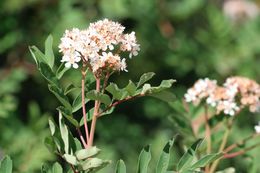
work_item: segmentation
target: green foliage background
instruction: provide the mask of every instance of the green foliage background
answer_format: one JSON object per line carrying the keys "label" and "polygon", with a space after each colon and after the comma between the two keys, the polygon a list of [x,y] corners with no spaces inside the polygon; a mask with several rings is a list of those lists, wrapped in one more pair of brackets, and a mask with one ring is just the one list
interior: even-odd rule
{"label": "green foliage background", "polygon": [[[37,172],[40,168],[42,162],[52,161],[56,158],[49,153],[43,144],[44,137],[48,135],[47,121],[49,114],[58,119],[56,108],[58,104],[53,95],[49,92],[44,80],[39,74],[28,49],[28,45],[35,45],[43,50],[45,38],[51,33],[54,38],[54,49],[57,57],[61,57],[57,47],[60,38],[65,30],[75,27],[82,28],[87,27],[89,23],[106,17],[120,22],[130,31],[135,31],[142,50],[139,55],[128,62],[128,73],[115,74],[112,79],[122,85],[126,84],[130,78],[136,81],[142,73],[152,71],[157,74],[152,82],[157,85],[160,80],[171,78],[177,79],[175,86],[171,91],[181,100],[185,90],[189,87],[199,78],[207,77],[216,79],[222,83],[226,77],[234,75],[242,75],[260,82],[260,16],[234,24],[222,13],[222,0],[181,0],[83,0],[1,0],[0,5],[0,118],[0,158],[5,154],[10,154],[14,162],[15,172]],[[138,154],[142,147],[150,143],[153,147],[153,154],[158,155],[166,142],[178,131],[168,118],[169,115],[180,116],[168,105],[158,100],[151,98],[141,98],[124,104],[116,108],[113,116],[106,116],[97,123],[97,144],[102,150],[104,158],[113,160],[124,159],[128,166],[129,172],[134,171]],[[240,116],[235,129],[238,133],[231,136],[229,140],[238,139],[253,132],[253,125],[257,123],[260,115],[250,115],[246,110]],[[240,172],[250,171],[257,172],[257,166],[253,167],[252,155],[260,159],[260,153],[253,151],[247,155],[238,157],[230,161],[224,161],[221,167],[225,168],[232,165]],[[80,74],[71,70],[64,82],[79,79]],[[111,171],[115,165],[114,162],[111,166]],[[183,143],[180,137],[178,143]],[[254,1],[259,5],[259,1]]]}

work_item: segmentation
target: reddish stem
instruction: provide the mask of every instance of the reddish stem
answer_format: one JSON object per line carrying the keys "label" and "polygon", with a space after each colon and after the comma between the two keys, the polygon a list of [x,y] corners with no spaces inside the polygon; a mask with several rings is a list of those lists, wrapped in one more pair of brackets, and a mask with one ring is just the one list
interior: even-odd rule
{"label": "reddish stem", "polygon": [[258,136],[260,135],[260,134],[256,133],[255,133],[251,135],[236,143],[231,145],[224,150],[225,154],[226,153],[232,150],[240,145],[241,145],[245,143],[249,140],[253,139]]}
{"label": "reddish stem", "polygon": [[103,85],[102,92],[103,94],[105,91],[105,87],[106,89],[107,84],[110,74],[108,71],[105,77]]}
{"label": "reddish stem", "polygon": [[[96,100],[95,102],[94,111],[92,119],[90,134],[88,144],[88,146],[92,146],[93,144],[95,129],[96,128],[97,116],[99,113],[100,101]],[[96,91],[99,92],[100,92],[100,78],[96,78]]]}
{"label": "reddish stem", "polygon": [[86,148],[88,147],[86,142],[85,141],[83,136],[79,128],[77,128],[77,131],[79,135],[81,141],[85,149]]}
{"label": "reddish stem", "polygon": [[[210,126],[208,122],[209,117],[208,116],[208,108],[206,104],[205,109],[205,114],[204,112],[205,121],[205,135],[207,142],[207,154],[210,154],[211,152],[211,131]],[[205,168],[205,171],[206,173],[209,172],[209,166],[208,164]]]}
{"label": "reddish stem", "polygon": [[117,101],[113,103],[106,108],[101,112],[98,114],[97,113],[97,117],[100,117],[102,114],[103,113],[107,111],[113,107],[117,106],[117,105],[129,100],[130,100],[140,97],[145,96],[145,94],[139,94],[139,95],[128,97],[122,100]]}
{"label": "reddish stem", "polygon": [[248,151],[249,151],[259,146],[260,146],[260,143],[258,143],[252,146],[239,151],[231,153],[227,154],[229,153],[225,154],[224,154],[223,158],[233,158],[237,156],[241,155],[247,152]]}
{"label": "reddish stem", "polygon": [[69,164],[74,173],[78,173],[78,172],[72,164]]}
{"label": "reddish stem", "polygon": [[82,92],[82,109],[84,121],[84,124],[86,136],[86,141],[88,142],[84,142],[88,144],[89,134],[88,130],[87,119],[86,111],[85,102],[85,75],[86,77],[85,67],[83,63],[83,68],[81,72],[82,72],[81,88],[82,89],[81,94]]}

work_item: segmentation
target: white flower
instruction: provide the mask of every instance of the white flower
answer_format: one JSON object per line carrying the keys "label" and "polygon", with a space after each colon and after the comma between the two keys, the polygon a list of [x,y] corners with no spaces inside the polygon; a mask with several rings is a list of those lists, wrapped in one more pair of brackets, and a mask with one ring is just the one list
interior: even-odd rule
{"label": "white flower", "polygon": [[210,80],[207,78],[203,79],[200,79],[194,84],[192,88],[188,89],[187,93],[184,95],[186,102],[193,102],[194,104],[198,104],[201,100],[207,97],[213,92],[217,85],[215,80]]}
{"label": "white flower", "polygon": [[256,124],[254,127],[256,132],[256,133],[260,133],[260,121],[257,126]]}
{"label": "white flower", "polygon": [[64,55],[62,58],[61,62],[66,62],[65,65],[65,67],[70,68],[71,68],[71,66],[76,69],[79,67],[77,63],[78,62],[81,60],[80,55],[78,52],[74,52],[74,53],[73,55],[69,54],[71,55]]}
{"label": "white flower", "polygon": [[197,98],[196,97],[196,93],[192,87],[190,90],[189,88],[187,92],[184,96],[186,102],[191,102],[196,100]]}
{"label": "white flower", "polygon": [[206,100],[207,104],[212,105],[210,106],[214,107],[218,104],[217,103],[213,98],[209,96]]}
{"label": "white flower", "polygon": [[126,59],[124,57],[121,61],[120,67],[121,65],[120,70],[123,71],[127,72],[129,71],[125,68],[127,67],[126,63]]}
{"label": "white flower", "polygon": [[219,101],[218,104],[218,108],[217,106],[218,111],[219,111],[223,110],[224,114],[228,115],[233,116],[237,113],[238,110],[239,112],[239,108],[236,103],[232,100],[225,100],[223,101]]}
{"label": "white flower", "polygon": [[140,51],[140,46],[141,45],[137,44],[135,33],[136,32],[131,32],[130,34],[126,34],[123,36],[121,48],[122,51],[128,51],[130,52],[129,57],[132,58],[132,56],[136,56],[138,55],[138,51]]}

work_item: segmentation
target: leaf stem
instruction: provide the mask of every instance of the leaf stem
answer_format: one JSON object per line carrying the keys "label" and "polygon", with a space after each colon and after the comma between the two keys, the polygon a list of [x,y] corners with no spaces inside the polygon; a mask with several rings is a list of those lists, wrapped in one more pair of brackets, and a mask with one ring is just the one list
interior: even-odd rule
{"label": "leaf stem", "polygon": [[[85,70],[85,66],[83,63],[83,67],[81,71],[82,75],[81,85],[82,101],[82,113],[83,111],[84,124],[86,136],[86,142],[84,142],[88,145],[89,134],[88,130],[87,119],[86,111],[85,102],[85,80],[86,74]],[[84,146],[84,143],[83,144]]]}
{"label": "leaf stem", "polygon": [[[99,113],[100,101],[96,100],[95,103],[93,116],[91,126],[90,134],[88,144],[88,146],[92,146],[93,144],[95,130],[96,126],[97,118]],[[99,92],[100,92],[100,78],[96,78],[96,91]]]}

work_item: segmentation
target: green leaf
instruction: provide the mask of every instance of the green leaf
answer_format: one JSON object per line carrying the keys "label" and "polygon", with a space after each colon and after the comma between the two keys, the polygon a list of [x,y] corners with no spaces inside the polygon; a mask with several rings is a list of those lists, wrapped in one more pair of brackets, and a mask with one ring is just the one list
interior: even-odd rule
{"label": "green leaf", "polygon": [[62,140],[63,140],[65,153],[69,153],[69,134],[67,126],[65,125],[63,120],[62,118],[62,114],[63,113],[59,112],[59,124],[60,132]]}
{"label": "green leaf", "polygon": [[147,173],[148,167],[148,165],[151,159],[150,145],[147,145],[141,152],[139,156],[138,162],[137,173]]}
{"label": "green leaf", "polygon": [[125,164],[123,160],[119,160],[116,165],[116,169],[115,173],[126,173],[126,168]]}
{"label": "green leaf", "polygon": [[98,148],[94,146],[94,147],[89,148],[80,150],[75,153],[76,156],[78,160],[82,160],[87,158],[92,157],[96,155],[100,152],[100,148],[99,150]]}
{"label": "green leaf", "polygon": [[50,152],[55,152],[56,148],[55,143],[52,137],[47,137],[44,139],[44,143],[46,147],[47,147]]}
{"label": "green leaf", "polygon": [[63,156],[67,162],[73,165],[77,165],[78,163],[76,157],[72,155],[68,154],[64,154]]}
{"label": "green leaf", "polygon": [[100,159],[98,158],[91,158],[89,159],[88,159],[82,163],[82,169],[84,170],[88,170],[90,169],[94,171],[94,172],[102,168],[111,162],[108,162],[110,161]]}
{"label": "green leaf", "polygon": [[45,55],[35,46],[30,46],[29,48],[30,52],[32,55],[37,66],[42,62],[47,63],[45,57]]}
{"label": "green leaf", "polygon": [[53,39],[52,35],[49,35],[46,40],[45,43],[45,57],[48,65],[52,68],[53,68],[54,64],[54,55],[52,47],[53,43]]}
{"label": "green leaf", "polygon": [[188,170],[188,169],[191,165],[192,161],[194,160],[196,156],[195,156],[197,149],[200,145],[202,143],[203,139],[198,139],[184,154],[181,158],[179,162],[178,163],[177,167],[177,171],[184,171]]}
{"label": "green leaf", "polygon": [[66,63],[63,63],[65,62],[61,63],[56,72],[56,75],[58,79],[61,79],[65,72],[69,70],[69,68],[66,68],[64,64]]}
{"label": "green leaf", "polygon": [[[108,115],[111,114],[114,111],[115,107],[112,107],[106,111],[102,113],[101,116]],[[101,110],[103,110],[102,108]],[[105,108],[104,108],[105,109]],[[101,112],[102,112],[102,111]]]}
{"label": "green leaf", "polygon": [[170,92],[166,91],[162,91],[158,93],[155,93],[148,96],[150,96],[154,97],[166,102],[173,102],[176,98],[174,94]]}
{"label": "green leaf", "polygon": [[56,162],[56,163],[53,164],[52,168],[51,172],[52,171],[51,173],[63,173],[63,170],[60,164]]}
{"label": "green leaf", "polygon": [[91,100],[97,100],[105,104],[106,105],[107,105],[111,104],[111,100],[109,96],[107,94],[103,94],[94,90],[91,91],[86,94],[86,98],[90,99]]}
{"label": "green leaf", "polygon": [[81,150],[82,149],[82,145],[80,141],[76,138],[74,138],[74,142],[76,147],[76,151]]}
{"label": "green leaf", "polygon": [[58,132],[57,127],[53,120],[49,119],[49,127],[51,132],[52,138],[53,136],[53,140],[59,152],[60,151],[64,148],[64,144],[63,146],[60,141],[61,141],[61,137],[59,133]]}
{"label": "green leaf", "polygon": [[75,86],[71,83],[67,85],[64,90],[64,94],[66,95],[74,90],[79,90],[81,93],[81,89]]}
{"label": "green leaf", "polygon": [[[80,92],[76,98],[74,100],[72,106],[72,113],[76,112],[77,111],[82,108],[82,93]],[[90,100],[85,98],[85,104]]]}
{"label": "green leaf", "polygon": [[49,165],[45,164],[43,164],[41,168],[41,173],[49,173],[51,171],[49,171],[50,169]]}
{"label": "green leaf", "polygon": [[156,169],[156,173],[166,173],[168,166],[170,158],[170,150],[173,145],[174,141],[174,137],[173,139],[169,140],[167,144],[165,146],[162,152],[158,161]]}
{"label": "green leaf", "polygon": [[48,85],[49,89],[56,97],[62,104],[63,105],[69,110],[73,109],[72,108],[72,107],[67,96],[66,96],[62,90],[55,85]]}
{"label": "green leaf", "polygon": [[124,89],[126,92],[127,90],[128,95],[133,96],[135,95],[137,88],[135,84],[134,84],[130,79],[128,84]]}
{"label": "green leaf", "polygon": [[156,73],[150,72],[146,73],[145,73],[141,76],[137,85],[137,89],[138,88],[143,85],[143,84],[151,79],[155,74]]}
{"label": "green leaf", "polygon": [[214,154],[210,154],[203,157],[195,163],[190,167],[191,170],[204,167],[211,163],[212,162],[218,159],[224,155],[221,153],[216,153]]}
{"label": "green leaf", "polygon": [[170,79],[168,80],[163,80],[159,86],[155,87],[151,87],[150,84],[146,84],[143,86],[142,93],[148,95],[149,95],[160,92],[166,89],[170,88],[175,81],[176,80]]}
{"label": "green leaf", "polygon": [[0,162],[0,173],[12,173],[12,167],[13,167],[11,158],[9,156],[5,156]]}
{"label": "green leaf", "polygon": [[64,115],[64,116],[70,123],[76,127],[79,127],[79,122],[75,119],[74,119],[72,115],[70,116],[69,116],[65,114]]}
{"label": "green leaf", "polygon": [[142,89],[141,93],[144,94],[145,94],[153,87],[149,84],[144,84],[142,88]]}
{"label": "green leaf", "polygon": [[55,133],[56,129],[54,122],[50,119],[49,120],[49,125],[52,137]]}
{"label": "green leaf", "polygon": [[223,170],[215,172],[218,173],[235,173],[236,172],[235,168],[231,167],[229,168],[227,168]]}
{"label": "green leaf", "polygon": [[127,92],[123,90],[118,88],[118,86],[114,83],[110,83],[106,88],[107,91],[112,94],[113,98],[119,100],[120,100],[127,96]]}
{"label": "green leaf", "polygon": [[58,107],[57,110],[61,112],[64,117],[72,124],[76,127],[79,127],[79,123],[73,116],[73,114],[71,114],[70,110],[69,110],[66,108],[62,106]]}
{"label": "green leaf", "polygon": [[172,114],[168,117],[169,121],[174,125],[179,132],[185,135],[189,135],[193,133],[192,128],[190,123],[190,119],[187,118],[181,114],[175,113]]}
{"label": "green leaf", "polygon": [[39,69],[44,78],[51,84],[54,85],[59,86],[59,82],[58,79],[49,66],[45,63],[40,62],[39,65]]}

